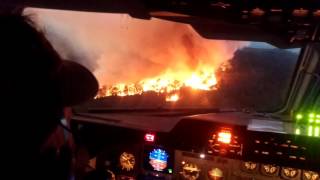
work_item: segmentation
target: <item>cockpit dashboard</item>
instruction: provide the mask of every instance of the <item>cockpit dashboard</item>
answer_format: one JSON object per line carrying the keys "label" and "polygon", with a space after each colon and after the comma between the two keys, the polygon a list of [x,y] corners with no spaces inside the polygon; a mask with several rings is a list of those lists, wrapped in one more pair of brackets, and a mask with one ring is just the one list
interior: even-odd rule
{"label": "cockpit dashboard", "polygon": [[[320,138],[313,136],[308,136],[308,127],[298,126],[290,122],[276,120],[262,115],[253,115],[248,113],[234,112],[225,112],[188,115],[183,115],[184,111],[166,113],[159,111],[146,111],[142,113],[113,113],[79,114],[75,116],[73,126],[82,142],[91,154],[91,158],[96,158],[95,169],[107,169],[113,172],[115,176],[124,179],[271,179],[319,179],[320,163],[320,155],[317,151],[320,147]],[[297,129],[301,130],[299,134],[295,133]]]}

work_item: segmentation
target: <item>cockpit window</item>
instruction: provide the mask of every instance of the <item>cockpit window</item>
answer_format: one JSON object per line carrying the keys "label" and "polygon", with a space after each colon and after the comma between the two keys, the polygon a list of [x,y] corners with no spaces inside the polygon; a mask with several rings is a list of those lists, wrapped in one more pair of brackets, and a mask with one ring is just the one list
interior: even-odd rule
{"label": "cockpit window", "polygon": [[88,67],[96,76],[100,84],[100,89],[95,101],[91,106],[106,108],[157,108],[161,107],[180,108],[191,108],[250,109],[258,111],[272,111],[281,107],[286,100],[292,79],[301,49],[281,49],[267,43],[259,42],[220,40],[212,40],[201,37],[190,25],[172,22],[154,18],[147,20],[136,19],[124,14],[96,13],[68,11],[39,9],[27,8],[25,13],[33,18],[63,58],[76,61]]}

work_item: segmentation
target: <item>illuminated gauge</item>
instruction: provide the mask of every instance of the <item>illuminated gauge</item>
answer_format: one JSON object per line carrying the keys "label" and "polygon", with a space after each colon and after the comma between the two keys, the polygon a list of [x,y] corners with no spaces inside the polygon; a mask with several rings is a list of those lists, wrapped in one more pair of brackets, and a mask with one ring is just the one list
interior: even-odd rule
{"label": "illuminated gauge", "polygon": [[288,168],[284,167],[283,169],[282,167],[282,174],[281,172],[282,176],[283,176],[287,178],[293,178],[297,176],[299,172],[297,169],[292,168]]}
{"label": "illuminated gauge", "polygon": [[199,178],[200,172],[201,171],[197,165],[192,163],[185,163],[182,168],[182,172],[179,173],[182,175],[183,179],[188,180],[195,180]]}
{"label": "illuminated gauge", "polygon": [[319,179],[319,174],[315,172],[311,171],[304,171],[303,174],[303,180],[319,180],[320,178]]}
{"label": "illuminated gauge", "polygon": [[122,170],[130,171],[133,170],[133,169],[135,165],[135,158],[133,154],[125,152],[123,152],[120,156],[120,163]]}
{"label": "illuminated gauge", "polygon": [[168,154],[165,150],[159,149],[154,149],[153,151],[149,153],[149,163],[153,168],[156,171],[162,171],[167,167],[168,159],[169,155]]}
{"label": "illuminated gauge", "polygon": [[278,167],[273,165],[268,164],[264,164],[261,166],[261,170],[263,174],[268,175],[272,175],[272,176],[276,175],[278,171]]}
{"label": "illuminated gauge", "polygon": [[210,180],[219,180],[223,179],[223,171],[220,169],[218,168],[214,168],[208,171],[208,176]]}
{"label": "illuminated gauge", "polygon": [[252,171],[257,169],[257,163],[251,162],[244,162],[244,165],[243,163],[245,170]]}

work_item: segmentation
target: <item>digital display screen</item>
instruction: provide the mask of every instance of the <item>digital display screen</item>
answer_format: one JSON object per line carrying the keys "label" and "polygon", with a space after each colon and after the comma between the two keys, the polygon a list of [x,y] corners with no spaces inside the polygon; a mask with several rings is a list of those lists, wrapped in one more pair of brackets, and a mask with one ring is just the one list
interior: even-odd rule
{"label": "digital display screen", "polygon": [[149,153],[149,164],[153,167],[155,171],[162,171],[167,168],[168,163],[168,159],[169,155],[168,154],[165,150],[161,149],[155,149]]}
{"label": "digital display screen", "polygon": [[160,172],[164,173],[168,173],[168,174],[172,173],[172,164],[173,156],[171,152],[170,154],[170,151],[166,149],[161,147],[147,146],[146,145],[144,152],[144,169],[152,171]]}

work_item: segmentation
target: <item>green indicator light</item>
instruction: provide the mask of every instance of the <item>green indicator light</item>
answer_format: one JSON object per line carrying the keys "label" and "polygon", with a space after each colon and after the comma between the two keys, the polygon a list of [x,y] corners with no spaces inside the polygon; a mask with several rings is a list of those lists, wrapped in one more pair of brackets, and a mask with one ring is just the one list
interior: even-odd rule
{"label": "green indicator light", "polygon": [[172,172],[172,169],[168,169],[168,173],[172,174],[173,170]]}
{"label": "green indicator light", "polygon": [[320,135],[320,127],[315,127],[314,130],[314,135],[315,137],[319,137]]}
{"label": "green indicator light", "polygon": [[313,134],[313,126],[309,126],[308,129],[308,136],[312,136]]}
{"label": "green indicator light", "polygon": [[312,123],[314,122],[314,119],[309,119],[309,122]]}
{"label": "green indicator light", "polygon": [[299,134],[301,133],[299,128],[298,127],[295,131],[296,136],[297,135],[301,135]]}
{"label": "green indicator light", "polygon": [[297,114],[296,117],[297,120],[299,120],[303,118],[303,115],[301,114]]}
{"label": "green indicator light", "polygon": [[311,118],[314,118],[316,116],[314,115],[316,114],[313,113],[309,114],[310,119]]}

